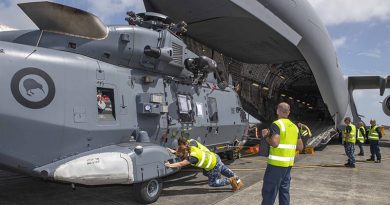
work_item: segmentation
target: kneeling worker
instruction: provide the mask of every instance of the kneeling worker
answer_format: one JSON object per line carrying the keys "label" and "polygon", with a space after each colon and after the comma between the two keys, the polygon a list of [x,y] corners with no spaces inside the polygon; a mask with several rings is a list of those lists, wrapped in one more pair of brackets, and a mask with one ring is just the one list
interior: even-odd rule
{"label": "kneeling worker", "polygon": [[[208,177],[208,184],[213,187],[218,187],[222,186],[231,185],[234,191],[241,189],[244,185],[241,179],[225,165],[224,165],[219,156],[214,153],[210,151],[200,149],[199,147],[204,146],[197,142],[196,142],[198,146],[191,146],[188,141],[184,138],[180,138],[178,142],[179,146],[178,150],[176,151],[168,149],[182,159],[182,161],[170,164],[169,162],[165,163],[165,167],[174,168],[183,167],[191,164],[193,166],[201,168],[204,170],[204,175]],[[221,179],[221,174],[229,178]]]}

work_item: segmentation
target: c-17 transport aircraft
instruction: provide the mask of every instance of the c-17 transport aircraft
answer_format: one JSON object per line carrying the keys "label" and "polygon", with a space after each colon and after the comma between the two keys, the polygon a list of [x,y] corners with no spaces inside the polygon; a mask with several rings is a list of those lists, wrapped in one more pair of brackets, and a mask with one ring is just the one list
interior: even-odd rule
{"label": "c-17 transport aircraft", "polygon": [[[233,148],[242,140],[248,125],[243,113],[244,109],[264,122],[270,122],[275,116],[273,107],[280,101],[287,101],[294,106],[292,117],[298,120],[315,122],[326,133],[333,124],[339,124],[344,116],[351,113],[358,118],[351,93],[356,88],[380,88],[381,93],[390,85],[389,77],[356,77],[344,79],[338,66],[335,52],[326,30],[307,2],[303,0],[288,1],[280,0],[265,1],[235,0],[196,1],[180,0],[144,0],[148,12],[141,14],[128,13],[128,25],[116,26],[106,26],[96,16],[81,10],[50,2],[19,3],[20,7],[40,30],[20,30],[0,33],[1,91],[5,97],[0,99],[0,163],[4,168],[49,180],[88,185],[121,184],[133,184],[133,192],[139,202],[148,203],[156,201],[162,190],[161,178],[177,171],[164,167],[164,162],[177,160],[164,147],[175,147],[179,136],[189,136],[205,144],[214,151],[232,153]],[[384,103],[384,111],[388,113],[390,109],[388,103]],[[233,81],[239,91],[239,96],[232,87]]]}
{"label": "c-17 transport aircraft", "polygon": [[[274,107],[282,100],[290,102],[294,108],[293,118],[302,121],[312,121],[316,119],[338,125],[342,123],[343,118],[347,115],[352,116],[357,121],[361,121],[351,93],[356,89],[379,89],[381,96],[390,85],[390,76],[385,77],[377,76],[352,76],[345,78],[342,74],[335,50],[325,27],[309,3],[305,0],[218,0],[211,2],[204,0],[197,1],[163,0],[144,0],[147,11],[164,13],[174,19],[184,20],[188,25],[187,36],[192,37],[188,44],[192,46],[193,39],[200,43],[194,46],[208,46],[213,51],[217,51],[224,54],[219,66],[232,74],[234,82],[241,83],[241,96],[245,110],[262,121],[270,121],[275,118]],[[383,102],[383,112],[390,116],[389,95]]]}

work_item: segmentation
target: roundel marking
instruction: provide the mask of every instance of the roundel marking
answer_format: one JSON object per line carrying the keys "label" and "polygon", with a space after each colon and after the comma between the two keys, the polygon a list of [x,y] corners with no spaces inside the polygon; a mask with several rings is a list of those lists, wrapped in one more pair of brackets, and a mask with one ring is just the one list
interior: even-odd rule
{"label": "roundel marking", "polygon": [[47,73],[40,69],[36,68],[28,67],[30,68],[24,68],[15,73],[11,81],[11,91],[13,95],[17,102],[26,107],[32,109],[40,109],[45,107],[51,103],[54,98],[55,94],[55,86],[53,81],[51,77]]}

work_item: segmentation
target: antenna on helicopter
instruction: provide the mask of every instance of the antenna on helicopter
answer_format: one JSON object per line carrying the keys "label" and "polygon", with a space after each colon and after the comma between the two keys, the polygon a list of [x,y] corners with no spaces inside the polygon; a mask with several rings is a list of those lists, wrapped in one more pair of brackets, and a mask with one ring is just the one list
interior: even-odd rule
{"label": "antenna on helicopter", "polygon": [[129,24],[130,25],[134,25],[155,30],[161,30],[168,29],[172,32],[176,34],[182,34],[188,31],[186,30],[187,24],[183,21],[182,21],[178,23],[173,23],[173,21],[170,17],[157,13],[151,12],[147,12],[136,14],[132,11],[130,11],[126,13],[128,17],[124,18]]}
{"label": "antenna on helicopter", "polygon": [[138,16],[132,11],[129,11],[126,13],[128,17],[125,18],[125,19],[129,24],[130,25],[138,25],[142,24],[143,20],[142,18]]}

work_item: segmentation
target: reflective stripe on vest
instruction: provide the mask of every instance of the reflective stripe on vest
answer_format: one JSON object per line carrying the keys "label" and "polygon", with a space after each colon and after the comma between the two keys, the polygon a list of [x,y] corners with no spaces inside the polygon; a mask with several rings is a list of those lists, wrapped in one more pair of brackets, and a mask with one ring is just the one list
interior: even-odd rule
{"label": "reflective stripe on vest", "polygon": [[191,164],[191,165],[207,170],[205,171],[209,171],[214,168],[217,162],[217,159],[214,153],[207,151],[202,150],[194,146],[190,146],[190,156],[198,159],[198,162],[195,164]]}
{"label": "reflective stripe on vest", "polygon": [[295,157],[281,157],[279,156],[269,155],[269,159],[274,160],[280,161],[287,162],[293,161]]}
{"label": "reflective stripe on vest", "polygon": [[[357,140],[362,143],[364,143],[364,136],[366,131],[365,130],[364,126],[360,127],[359,128],[357,132],[358,136],[357,134]],[[363,129],[363,134],[361,131],[361,127]]]}
{"label": "reflective stripe on vest", "polygon": [[376,126],[370,128],[369,132],[368,139],[373,140],[379,140],[379,135],[377,131],[376,130],[378,126],[374,125]]}
{"label": "reflective stripe on vest", "polygon": [[188,142],[186,143],[191,144],[189,143],[193,141],[197,143],[197,148],[198,148],[205,151],[209,151],[210,153],[210,151],[207,147],[203,145],[199,142],[198,141],[193,139],[190,139],[186,141]]}
{"label": "reflective stripe on vest", "polygon": [[302,136],[305,137],[310,133],[305,129],[301,128],[300,131]]}
{"label": "reflective stripe on vest", "polygon": [[346,137],[347,132],[346,128],[348,127],[345,128],[344,133],[344,141],[351,143],[356,143],[356,126],[351,123],[347,125],[351,127],[351,130],[349,134],[349,138],[347,140]]}
{"label": "reflective stripe on vest", "polygon": [[288,119],[280,119],[272,123],[278,126],[280,133],[280,140],[279,144],[277,148],[270,147],[270,152],[267,160],[268,164],[281,167],[286,167],[293,166],[294,164],[296,145],[298,140],[298,136],[299,130],[295,124]]}
{"label": "reflective stripe on vest", "polygon": [[295,150],[296,149],[296,145],[288,144],[279,144],[277,148],[288,149],[294,149]]}

